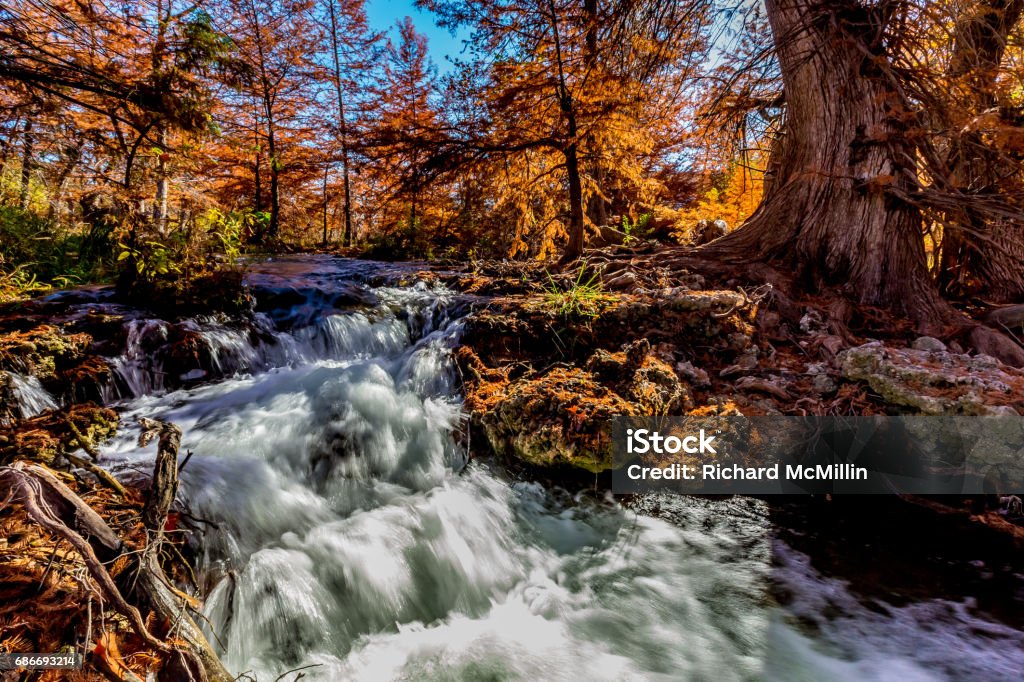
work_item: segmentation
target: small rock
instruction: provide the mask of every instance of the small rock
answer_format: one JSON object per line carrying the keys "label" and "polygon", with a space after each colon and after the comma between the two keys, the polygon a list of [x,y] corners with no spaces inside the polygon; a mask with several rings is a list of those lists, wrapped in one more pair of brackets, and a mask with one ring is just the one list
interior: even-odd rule
{"label": "small rock", "polygon": [[819,311],[812,309],[805,314],[800,320],[799,325],[802,332],[809,335],[827,335],[829,330],[825,321]]}
{"label": "small rock", "polygon": [[939,352],[943,352],[947,350],[946,345],[941,341],[933,337],[927,336],[918,337],[913,343],[912,348],[920,351]]}
{"label": "small rock", "polygon": [[703,387],[711,385],[710,378],[707,372],[703,369],[694,366],[691,362],[687,361],[676,364],[675,368],[677,373],[690,384],[696,387]]}
{"label": "small rock", "polygon": [[745,370],[753,370],[758,367],[759,349],[755,346],[751,346],[740,355],[736,362],[736,365]]}
{"label": "small rock", "polygon": [[1016,409],[1002,402],[1010,402],[1024,393],[1024,371],[1009,367],[988,356],[969,356],[940,351],[936,352],[899,348],[889,348],[876,341],[843,352],[839,357],[842,375],[847,379],[866,382],[874,392],[891,404],[907,407],[922,415],[957,415],[978,416],[1016,414]]}
{"label": "small rock", "polygon": [[827,373],[827,366],[823,363],[814,363],[807,365],[805,373],[813,376]]}
{"label": "small rock", "polygon": [[823,373],[815,375],[812,381],[812,386],[814,391],[819,394],[825,395],[833,393],[838,389],[838,385],[831,377]]}
{"label": "small rock", "polygon": [[826,335],[820,342],[819,346],[821,355],[830,362],[847,346],[842,338],[836,335]]}

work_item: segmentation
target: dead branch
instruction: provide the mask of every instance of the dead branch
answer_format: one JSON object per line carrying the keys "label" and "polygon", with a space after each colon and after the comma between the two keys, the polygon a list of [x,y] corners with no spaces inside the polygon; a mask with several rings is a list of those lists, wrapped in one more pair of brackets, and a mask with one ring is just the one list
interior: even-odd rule
{"label": "dead branch", "polygon": [[188,650],[180,650],[168,661],[176,678],[203,680],[211,682],[231,682],[236,678],[226,670],[200,629],[186,611],[194,605],[194,600],[179,591],[167,577],[159,561],[159,549],[169,513],[174,503],[178,487],[178,473],[177,458],[180,445],[181,431],[176,425],[140,417],[139,422],[142,427],[138,443],[142,448],[157,438],[158,445],[150,492],[143,510],[143,521],[150,533],[150,541],[140,561],[136,590],[162,621],[172,626],[174,635],[188,643]]}

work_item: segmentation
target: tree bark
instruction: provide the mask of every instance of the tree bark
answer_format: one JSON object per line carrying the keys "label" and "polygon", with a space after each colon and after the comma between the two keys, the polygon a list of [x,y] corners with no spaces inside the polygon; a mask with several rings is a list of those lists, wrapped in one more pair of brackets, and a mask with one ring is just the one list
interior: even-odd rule
{"label": "tree bark", "polygon": [[166,127],[161,124],[158,130],[158,141],[160,148],[157,166],[157,183],[153,214],[157,231],[162,236],[166,237],[168,228],[168,177],[166,165],[167,153],[166,148],[167,138]]}
{"label": "tree bark", "polygon": [[270,213],[267,234],[270,240],[276,240],[279,232],[280,202],[280,196],[279,192],[280,184],[279,178],[281,165],[277,155],[276,132],[273,114],[272,105],[267,96],[266,100],[268,152],[270,164]]}
{"label": "tree bark", "polygon": [[325,165],[323,174],[322,185],[322,244],[325,248],[328,243],[328,233],[329,229],[328,218],[328,210],[329,206],[328,189],[329,167]]}
{"label": "tree bark", "polygon": [[585,229],[582,184],[579,157],[579,145],[575,103],[567,82],[563,60],[558,15],[553,0],[548,2],[557,69],[556,92],[560,110],[566,121],[566,139],[561,151],[564,155],[567,178],[569,210],[568,235],[567,243],[560,262],[567,263],[577,259],[582,255],[585,243]]}
{"label": "tree bark", "polygon": [[[583,254],[585,239],[585,230],[583,204],[582,187],[577,145],[573,142],[564,151],[565,156],[568,186],[569,212],[568,241],[562,258],[562,262],[569,262],[578,258]],[[573,130],[576,125],[572,125]]]}
{"label": "tree bark", "polygon": [[854,0],[766,0],[765,5],[775,40],[784,84],[786,111],[781,140],[775,148],[771,166],[775,171],[760,207],[743,227],[701,250],[732,261],[780,260],[792,265],[810,288],[837,287],[862,303],[883,306],[914,319],[920,328],[935,330],[951,321],[951,308],[943,301],[929,278],[921,234],[921,211],[903,201],[915,185],[914,147],[905,134],[904,111],[899,94],[886,72],[887,61],[882,34],[887,20],[886,5],[866,6]]}

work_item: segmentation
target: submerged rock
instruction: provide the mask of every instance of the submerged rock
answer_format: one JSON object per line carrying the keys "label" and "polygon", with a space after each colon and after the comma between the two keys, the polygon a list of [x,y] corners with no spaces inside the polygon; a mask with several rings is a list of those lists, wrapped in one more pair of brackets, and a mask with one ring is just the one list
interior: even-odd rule
{"label": "submerged rock", "polygon": [[1024,401],[1024,371],[1009,367],[988,356],[971,356],[947,352],[886,347],[880,342],[873,342],[842,352],[838,357],[842,374],[847,379],[865,382],[886,401],[923,415],[966,415],[971,416],[1017,414]]}

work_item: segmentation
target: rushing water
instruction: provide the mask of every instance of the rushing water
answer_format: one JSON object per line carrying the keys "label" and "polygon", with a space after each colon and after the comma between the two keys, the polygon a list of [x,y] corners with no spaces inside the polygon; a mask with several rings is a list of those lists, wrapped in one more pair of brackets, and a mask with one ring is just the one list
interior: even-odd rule
{"label": "rushing water", "polygon": [[[187,383],[217,370],[208,382],[170,391],[145,348],[167,332],[161,321],[133,320],[125,353],[116,360],[124,424],[137,414],[171,420],[184,429],[182,449],[194,452],[183,472],[183,498],[193,515],[212,523],[199,542],[209,631],[229,669],[268,681],[299,667],[310,680],[566,680],[901,679],[995,678],[1024,668],[1024,635],[978,613],[968,601],[931,599],[900,606],[864,603],[841,580],[820,575],[805,555],[783,544],[772,531],[764,504],[753,500],[639,499],[632,510],[590,493],[574,494],[528,482],[512,482],[488,461],[468,461],[460,429],[463,419],[450,352],[460,337],[459,300],[442,287],[367,287],[362,304],[326,303],[376,266],[305,257],[255,269],[256,286],[296,289],[295,302],[260,315],[255,333],[214,319],[191,322],[210,348],[214,366],[178,378]],[[148,469],[153,452],[136,450],[130,428],[104,454],[122,469]],[[780,585],[788,596],[784,607],[772,597]]]}
{"label": "rushing water", "polygon": [[38,378],[9,371],[8,375],[13,391],[14,403],[21,418],[29,418],[37,415],[49,409],[57,408],[57,403],[53,396],[43,388]]}

